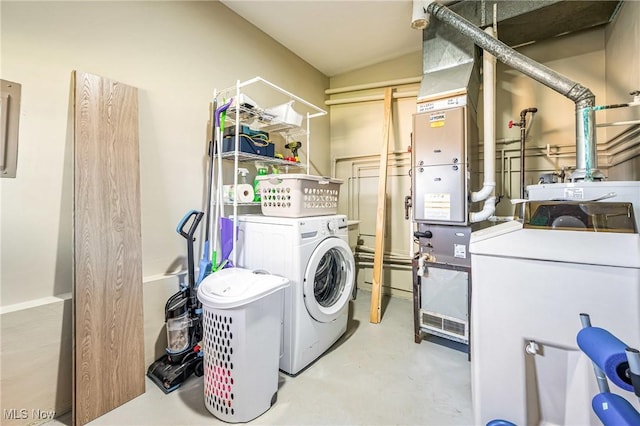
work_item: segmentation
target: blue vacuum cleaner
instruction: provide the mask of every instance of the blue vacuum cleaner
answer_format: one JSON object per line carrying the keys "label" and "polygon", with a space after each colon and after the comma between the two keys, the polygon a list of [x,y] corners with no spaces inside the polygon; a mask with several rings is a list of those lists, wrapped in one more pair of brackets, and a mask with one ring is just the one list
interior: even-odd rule
{"label": "blue vacuum cleaner", "polygon": [[[183,217],[176,230],[182,236],[187,239],[188,269],[188,285],[183,287],[167,300],[165,307],[165,320],[168,344],[164,355],[148,367],[147,375],[164,393],[168,393],[178,388],[189,377],[193,374],[199,377],[204,374],[203,365],[203,355],[199,344],[203,338],[202,315],[202,309],[198,299],[195,278],[194,255],[193,243],[195,239],[194,235],[204,213],[192,210]],[[187,232],[184,228],[190,223]]]}

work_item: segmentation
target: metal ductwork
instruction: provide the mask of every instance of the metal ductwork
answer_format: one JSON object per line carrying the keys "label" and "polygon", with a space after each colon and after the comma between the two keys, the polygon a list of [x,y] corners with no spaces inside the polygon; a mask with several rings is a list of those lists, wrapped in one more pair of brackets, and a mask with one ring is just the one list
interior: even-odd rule
{"label": "metal ductwork", "polygon": [[418,96],[418,102],[446,97],[457,91],[467,93],[475,111],[479,83],[475,47],[469,47],[474,44],[489,52],[499,60],[570,99],[576,104],[576,170],[571,176],[571,180],[597,180],[605,178],[597,169],[595,121],[595,97],[589,89],[508,47],[544,40],[551,37],[608,23],[614,18],[622,2],[581,2],[557,0],[513,1],[505,0],[497,2],[499,6],[495,18],[500,24],[500,41],[489,36],[479,28],[491,24],[494,18],[492,9],[496,2],[487,0],[451,2],[449,9],[441,3],[422,0],[427,13],[437,19],[426,20],[430,23],[423,31],[423,68],[424,76]]}
{"label": "metal ductwork", "polygon": [[477,111],[477,102],[480,86],[479,55],[473,41],[452,27],[435,22],[428,26],[423,32],[423,77],[418,95],[418,103],[434,99],[440,99],[458,94],[467,93],[475,111]]}

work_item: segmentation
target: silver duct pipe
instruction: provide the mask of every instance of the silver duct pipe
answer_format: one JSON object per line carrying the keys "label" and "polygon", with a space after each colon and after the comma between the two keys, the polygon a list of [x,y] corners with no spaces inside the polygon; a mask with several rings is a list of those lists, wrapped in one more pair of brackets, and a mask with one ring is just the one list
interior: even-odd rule
{"label": "silver duct pipe", "polygon": [[441,4],[431,2],[426,11],[439,20],[451,26],[470,39],[478,46],[494,55],[499,61],[517,70],[568,98],[576,104],[576,169],[570,180],[585,180],[589,181],[605,178],[597,169],[596,139],[595,126],[595,96],[590,90],[545,66],[521,54],[500,41],[492,37],[470,22]]}

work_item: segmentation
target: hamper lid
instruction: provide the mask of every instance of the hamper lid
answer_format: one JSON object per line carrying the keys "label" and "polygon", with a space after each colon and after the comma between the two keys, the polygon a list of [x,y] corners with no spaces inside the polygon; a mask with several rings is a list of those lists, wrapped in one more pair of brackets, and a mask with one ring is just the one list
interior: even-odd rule
{"label": "hamper lid", "polygon": [[199,286],[198,291],[198,299],[205,305],[214,308],[230,309],[244,305],[269,295],[289,285],[289,280],[285,278],[241,268],[228,268],[213,273],[206,277]]}
{"label": "hamper lid", "polygon": [[268,175],[256,176],[256,179],[260,181],[269,181],[274,184],[280,183],[277,181],[286,180],[305,180],[314,181],[320,184],[326,184],[330,183],[337,184],[342,184],[344,180],[320,176],[303,174],[270,174]]}

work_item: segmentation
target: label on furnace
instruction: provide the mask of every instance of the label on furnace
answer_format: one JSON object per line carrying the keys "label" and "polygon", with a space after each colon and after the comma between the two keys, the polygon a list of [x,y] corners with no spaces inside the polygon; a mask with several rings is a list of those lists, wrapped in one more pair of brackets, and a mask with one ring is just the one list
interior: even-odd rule
{"label": "label on furnace", "polygon": [[430,127],[434,128],[438,127],[442,127],[445,125],[446,115],[444,112],[437,112],[439,113],[434,113],[430,115],[429,119],[430,123]]}
{"label": "label on furnace", "polygon": [[459,96],[427,102],[422,102],[418,101],[416,108],[417,113],[421,113],[431,111],[442,109],[451,108],[461,106],[465,106],[467,97],[466,95]]}
{"label": "label on furnace", "polygon": [[451,220],[451,193],[424,193],[424,219],[448,221]]}
{"label": "label on furnace", "polygon": [[467,256],[466,253],[466,245],[462,244],[454,244],[454,257],[459,258],[465,258],[465,260]]}

